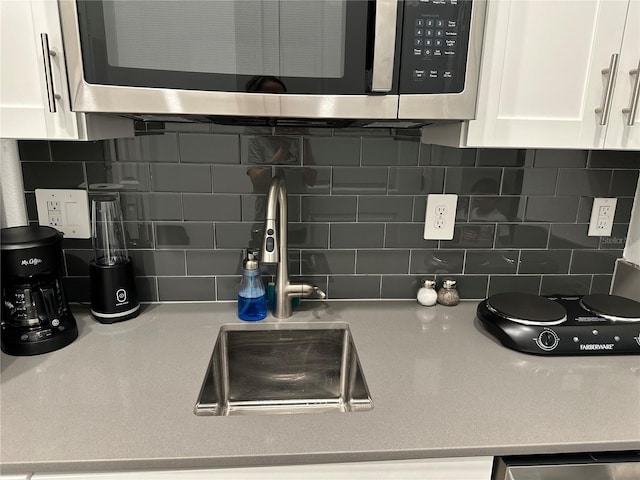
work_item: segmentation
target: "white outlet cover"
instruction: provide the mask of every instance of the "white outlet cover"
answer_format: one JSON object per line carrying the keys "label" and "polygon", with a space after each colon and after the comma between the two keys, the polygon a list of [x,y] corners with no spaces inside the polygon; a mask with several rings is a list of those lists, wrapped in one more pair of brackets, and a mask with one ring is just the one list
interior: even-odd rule
{"label": "white outlet cover", "polygon": [[35,191],[39,225],[52,226],[62,232],[65,238],[79,238],[88,239],[91,235],[90,227],[88,195],[86,190],[46,189],[36,189]]}
{"label": "white outlet cover", "polygon": [[610,236],[612,231],[613,223],[617,201],[617,198],[594,198],[588,232],[588,236]]}
{"label": "white outlet cover", "polygon": [[429,240],[449,240],[453,239],[458,195],[454,194],[431,194],[427,196],[427,203],[425,219],[425,225],[423,238]]}

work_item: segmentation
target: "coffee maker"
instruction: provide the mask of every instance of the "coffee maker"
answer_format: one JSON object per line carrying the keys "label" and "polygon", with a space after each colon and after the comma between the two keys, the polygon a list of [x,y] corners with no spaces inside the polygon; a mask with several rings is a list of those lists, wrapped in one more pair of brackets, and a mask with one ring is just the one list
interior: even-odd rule
{"label": "coffee maker", "polygon": [[35,355],[49,352],[65,347],[76,339],[78,335],[77,325],[65,297],[61,277],[62,255],[62,233],[53,228],[45,226],[20,226],[0,229],[2,296],[1,319],[1,350],[10,355]]}

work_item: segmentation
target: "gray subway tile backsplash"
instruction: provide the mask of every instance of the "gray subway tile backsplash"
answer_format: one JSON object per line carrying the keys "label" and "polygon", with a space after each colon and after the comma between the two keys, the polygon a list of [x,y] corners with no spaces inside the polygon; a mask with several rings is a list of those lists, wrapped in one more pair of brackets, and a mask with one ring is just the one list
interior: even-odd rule
{"label": "gray subway tile backsplash", "polygon": [[355,250],[303,250],[301,253],[301,275],[307,275],[355,274]]}
{"label": "gray subway tile backsplash", "polygon": [[467,252],[464,269],[464,273],[473,274],[515,274],[518,266],[519,251],[515,250],[491,250],[487,251],[476,250]]}
{"label": "gray subway tile backsplash", "polygon": [[612,280],[612,275],[594,275],[591,286],[591,293],[605,294],[609,294]]}
{"label": "gray subway tile backsplash", "polygon": [[209,165],[171,164],[156,163],[150,165],[152,190],[156,191],[169,192],[212,192],[211,169]]}
{"label": "gray subway tile backsplash", "polygon": [[[626,240],[640,164],[637,152],[506,149],[461,149],[419,144],[419,132],[384,129],[293,129],[206,125],[165,124],[165,131],[157,128],[132,139],[95,142],[19,141],[30,221],[38,222],[33,191],[38,188],[88,188],[90,198],[105,191],[119,191],[141,301],[235,301],[241,273],[242,249],[261,247],[266,191],[271,175],[284,174],[289,194],[289,267],[292,278],[312,281],[328,293],[328,298],[370,298],[413,299],[424,278],[457,280],[461,298],[480,299],[490,294],[511,290],[542,294],[608,292],[614,261],[621,256]],[[70,301],[89,301],[88,264],[94,255],[90,240],[65,239],[65,283]],[[453,240],[423,240],[426,196],[431,193],[459,194]],[[587,236],[593,196],[612,196],[618,199],[611,237]],[[265,267],[266,281],[276,273],[273,264]]]}
{"label": "gray subway tile backsplash", "polygon": [[213,248],[214,242],[214,231],[212,223],[198,222],[156,222],[155,225],[156,242],[157,248],[174,248],[194,249]]}
{"label": "gray subway tile backsplash", "polygon": [[242,252],[237,250],[193,250],[186,252],[186,261],[187,275],[240,275],[242,272]]}
{"label": "gray subway tile backsplash", "polygon": [[165,134],[158,134],[138,136],[132,139],[127,138],[115,140],[115,149],[117,160],[122,161],[162,162],[174,163],[179,162],[178,141],[177,133],[167,133]]}
{"label": "gray subway tile backsplash", "polygon": [[304,222],[355,222],[357,210],[357,196],[350,196],[339,195],[330,197],[312,196],[305,196],[301,198],[301,220]]}
{"label": "gray subway tile backsplash", "polygon": [[589,168],[622,169],[627,169],[636,170],[640,169],[640,156],[637,151],[591,151],[590,153]]}
{"label": "gray subway tile backsplash", "polygon": [[423,280],[432,277],[426,276],[422,277],[418,276],[402,275],[382,275],[382,283],[381,298],[386,299],[416,299],[416,293],[421,286]]}
{"label": "gray subway tile backsplash", "polygon": [[22,162],[39,161],[51,161],[50,147],[49,142],[28,140],[23,140],[18,143],[19,156]]}
{"label": "gray subway tile backsplash", "polygon": [[622,257],[622,250],[602,250],[596,251],[588,250],[584,251],[580,250],[574,250],[569,273],[578,274],[612,274],[614,269],[616,259]]}
{"label": "gray subway tile backsplash", "polygon": [[519,273],[524,274],[567,274],[569,271],[569,266],[571,259],[571,250],[526,250],[521,252]]}
{"label": "gray subway tile backsplash", "polygon": [[384,247],[389,248],[437,248],[438,240],[425,240],[423,237],[424,225],[420,223],[388,223],[386,226]]}
{"label": "gray subway tile backsplash", "polygon": [[557,191],[559,196],[579,196],[600,197],[607,196],[609,193],[612,175],[612,170],[602,170],[584,169],[580,170],[570,169],[560,169],[558,175],[558,180]]}
{"label": "gray subway tile backsplash", "polygon": [[585,168],[587,165],[587,161],[589,152],[581,150],[567,150],[545,149],[535,150],[534,159],[534,163],[535,167],[568,168]]}
{"label": "gray subway tile backsplash", "polygon": [[554,295],[558,294],[579,295],[589,291],[591,286],[592,276],[590,275],[542,275],[541,292],[542,295]]}
{"label": "gray subway tile backsplash", "polygon": [[488,167],[492,166],[509,167],[523,167],[532,161],[527,156],[527,151],[519,149],[483,149],[478,152],[477,161],[477,165]]}
{"label": "gray subway tile backsplash", "polygon": [[419,165],[446,166],[467,166],[472,167],[476,164],[477,151],[474,149],[459,149],[436,145],[421,145]]}
{"label": "gray subway tile backsplash", "polygon": [[128,221],[159,220],[169,221],[174,220],[183,220],[182,195],[179,193],[149,193],[145,194],[135,193],[121,193],[120,198],[121,206],[124,219]]}
{"label": "gray subway tile backsplash", "polygon": [[74,189],[83,188],[86,184],[82,162],[49,162],[22,162],[22,168],[24,187],[26,191],[32,191],[38,188],[47,189]]}
{"label": "gray subway tile backsplash", "polygon": [[492,295],[505,292],[522,292],[539,295],[541,280],[541,276],[531,275],[495,275],[490,278],[488,295]]}
{"label": "gray subway tile backsplash", "polygon": [[93,161],[93,162],[109,160],[110,156],[107,146],[104,142],[50,142],[51,158],[54,161]]}
{"label": "gray subway tile backsplash", "polygon": [[403,250],[388,249],[384,250],[357,250],[356,273],[365,274],[374,274],[378,273],[387,274],[407,274],[409,271],[409,262],[410,250]]}
{"label": "gray subway tile backsplash", "polygon": [[525,221],[544,222],[575,222],[577,215],[580,196],[575,196],[571,197],[529,196],[527,199],[525,215]]}
{"label": "gray subway tile backsplash", "polygon": [[343,248],[382,248],[384,244],[385,230],[385,223],[360,223],[342,224],[331,224],[330,229],[330,248],[340,249]]}
{"label": "gray subway tile backsplash", "polygon": [[304,144],[304,165],[335,166],[356,166],[360,164],[360,137],[348,138],[318,137],[310,137]]}
{"label": "gray subway tile backsplash", "polygon": [[418,154],[420,145],[419,141],[407,140],[401,140],[390,137],[385,138],[364,138],[362,145],[362,160],[361,164],[367,166],[384,166],[399,165],[412,166],[418,164]]}
{"label": "gray subway tile backsplash", "polygon": [[212,301],[216,300],[215,278],[195,277],[158,277],[158,291],[159,301]]}
{"label": "gray subway tile backsplash", "polygon": [[136,275],[151,276],[182,276],[186,274],[185,261],[185,252],[182,250],[132,250],[130,254],[136,270]]}
{"label": "gray subway tile backsplash", "polygon": [[447,173],[444,193],[475,195],[496,195],[500,193],[500,188],[502,176],[502,169],[498,168],[486,168],[478,167],[476,168],[451,168],[447,169]]}
{"label": "gray subway tile backsplash", "polygon": [[354,276],[334,275],[329,277],[328,282],[328,294],[330,298],[343,299],[376,298],[380,298],[381,286],[381,275]]}
{"label": "gray subway tile backsplash", "polygon": [[509,168],[504,171],[502,190],[502,195],[554,195],[556,188],[558,170],[553,168],[525,168],[515,169]]}
{"label": "gray subway tile backsplash", "polygon": [[628,224],[630,221],[633,205],[633,197],[629,197],[625,198],[619,198],[616,207],[616,211],[614,217],[614,224],[620,223],[621,224]]}
{"label": "gray subway tile backsplash", "polygon": [[228,164],[240,164],[240,145],[238,135],[207,135],[183,133],[179,134],[179,143],[180,161],[183,163],[205,163]]}
{"label": "gray subway tile backsplash", "polygon": [[496,240],[496,247],[501,248],[543,249],[547,247],[549,235],[549,225],[543,224],[526,224],[508,223],[499,225],[500,234]]}
{"label": "gray subway tile backsplash", "polygon": [[412,220],[413,197],[409,196],[363,196],[359,198],[358,211],[358,221],[369,222],[408,222]]}
{"label": "gray subway tile backsplash", "polygon": [[430,249],[424,250],[415,250],[411,251],[410,274],[458,274],[462,273],[464,265],[464,260],[465,252],[462,250],[446,250]]}
{"label": "gray subway tile backsplash", "polygon": [[[609,196],[631,196],[635,195],[635,191],[638,183],[639,171],[619,170],[613,172],[613,174]],[[639,160],[638,163],[640,163],[640,153],[638,153]]]}
{"label": "gray subway tile backsplash", "polygon": [[150,190],[151,181],[149,164],[144,162],[110,162],[86,162],[85,165],[87,178],[87,182],[89,191],[97,192],[113,190],[124,191],[141,191],[145,192]]}
{"label": "gray subway tile backsplash", "polygon": [[337,195],[355,194],[364,195],[373,195],[386,194],[387,190],[388,176],[388,168],[382,167],[336,167],[333,172],[332,184],[333,186],[332,194]]}
{"label": "gray subway tile backsplash", "polygon": [[184,221],[242,221],[241,195],[226,195],[196,194],[184,193],[182,197],[184,216]]}
{"label": "gray subway tile backsplash", "polygon": [[599,244],[599,237],[592,237],[588,236],[589,224],[552,224],[549,241],[549,249],[581,249],[598,248]]}

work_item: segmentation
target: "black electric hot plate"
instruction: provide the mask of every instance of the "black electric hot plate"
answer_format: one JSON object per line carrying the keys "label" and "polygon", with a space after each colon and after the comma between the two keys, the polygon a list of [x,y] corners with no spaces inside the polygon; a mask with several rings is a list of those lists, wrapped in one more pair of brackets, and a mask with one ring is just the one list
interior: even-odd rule
{"label": "black electric hot plate", "polygon": [[630,299],[613,295],[594,294],[583,296],[554,295],[545,297],[519,292],[506,292],[493,295],[479,303],[477,310],[477,316],[486,330],[500,341],[504,346],[522,352],[543,355],[640,354],[640,303]]}

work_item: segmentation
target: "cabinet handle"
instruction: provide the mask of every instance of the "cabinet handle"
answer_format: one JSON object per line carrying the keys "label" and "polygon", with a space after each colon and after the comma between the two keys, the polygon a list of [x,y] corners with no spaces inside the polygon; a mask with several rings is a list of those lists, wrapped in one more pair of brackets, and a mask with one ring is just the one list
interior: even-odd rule
{"label": "cabinet handle", "polygon": [[629,75],[631,76],[635,75],[636,77],[633,90],[631,102],[628,108],[624,108],[622,111],[623,114],[628,114],[627,126],[633,126],[635,121],[640,93],[640,61],[638,67],[638,68],[629,71]]}
{"label": "cabinet handle", "polygon": [[600,125],[603,126],[607,124],[610,111],[611,103],[615,84],[614,80],[616,76],[618,63],[618,54],[612,54],[609,67],[600,71],[604,75],[609,75],[605,89],[605,94],[603,104],[602,106],[595,109],[596,114],[601,114]]}
{"label": "cabinet handle", "polygon": [[60,95],[55,94],[50,57],[55,56],[55,52],[49,49],[48,35],[45,33],[41,33],[41,42],[43,54],[44,67],[44,71],[47,91],[49,112],[56,113],[56,105],[55,100],[60,98]]}

